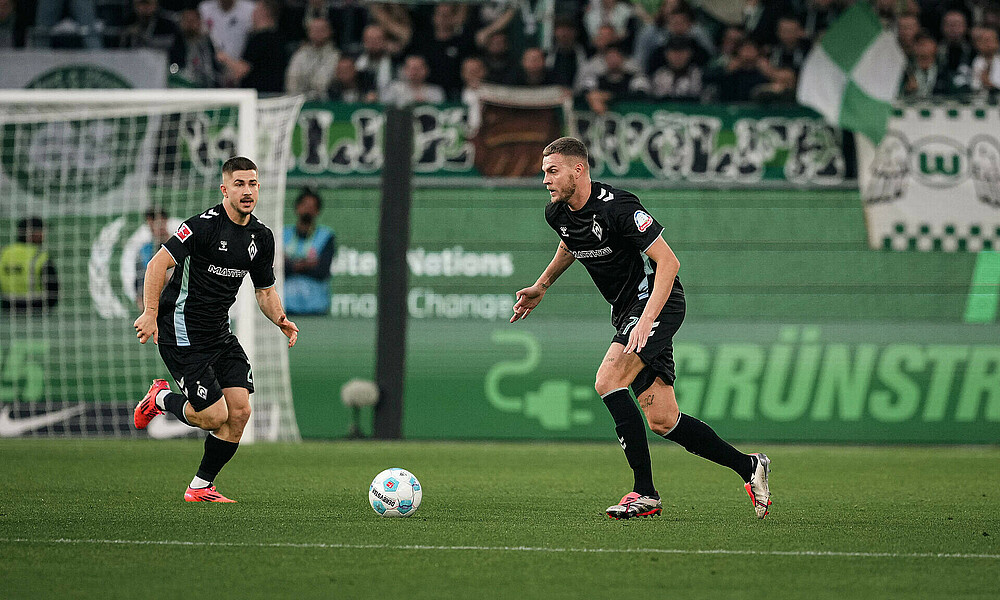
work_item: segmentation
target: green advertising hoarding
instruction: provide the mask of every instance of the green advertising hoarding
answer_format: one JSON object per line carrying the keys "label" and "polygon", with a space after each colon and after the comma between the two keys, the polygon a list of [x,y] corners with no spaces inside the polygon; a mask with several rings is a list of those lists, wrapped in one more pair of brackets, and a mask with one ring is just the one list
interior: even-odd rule
{"label": "green advertising hoarding", "polygon": [[[688,318],[676,337],[677,393],[681,408],[736,439],[825,441],[992,443],[1000,441],[1000,325],[964,323],[977,256],[958,253],[905,253],[867,250],[861,207],[855,192],[678,191],[648,190],[639,193],[646,207],[666,227],[664,237],[679,257],[688,303]],[[508,324],[514,291],[532,283],[554,254],[558,240],[541,215],[547,196],[541,191],[419,189],[415,192],[411,241],[408,345],[403,434],[411,438],[481,438],[608,439],[613,425],[593,387],[596,370],[613,334],[607,308],[583,268],[575,264],[553,287],[527,321]],[[323,190],[326,209],[321,219],[337,231],[341,251],[333,264],[333,315],[300,319],[303,335],[291,355],[292,381],[299,425],[305,437],[337,437],[346,434],[350,412],[339,403],[338,389],[347,379],[373,376],[376,302],[378,190]]]}
{"label": "green advertising hoarding", "polygon": [[[573,111],[569,129],[588,144],[594,164],[593,175],[650,179],[711,185],[791,184],[811,188],[843,184],[848,175],[840,131],[830,127],[811,110],[799,107],[751,107],[642,103],[618,103],[601,116],[586,110]],[[301,111],[293,137],[294,162],[288,175],[299,181],[309,178],[376,176],[381,173],[384,119],[384,111],[380,106],[308,102]],[[478,177],[468,123],[468,109],[460,104],[415,106],[414,173],[419,176]]]}

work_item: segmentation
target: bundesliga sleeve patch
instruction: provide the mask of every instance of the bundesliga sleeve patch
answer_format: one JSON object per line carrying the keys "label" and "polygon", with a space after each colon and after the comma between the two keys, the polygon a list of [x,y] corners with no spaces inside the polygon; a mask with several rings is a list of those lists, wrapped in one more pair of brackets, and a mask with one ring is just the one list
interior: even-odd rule
{"label": "bundesliga sleeve patch", "polygon": [[192,235],[192,231],[189,226],[184,222],[178,229],[175,235],[181,242],[183,242]]}
{"label": "bundesliga sleeve patch", "polygon": [[637,229],[641,232],[645,232],[653,222],[653,218],[648,214],[641,210],[639,210],[634,213],[634,219]]}

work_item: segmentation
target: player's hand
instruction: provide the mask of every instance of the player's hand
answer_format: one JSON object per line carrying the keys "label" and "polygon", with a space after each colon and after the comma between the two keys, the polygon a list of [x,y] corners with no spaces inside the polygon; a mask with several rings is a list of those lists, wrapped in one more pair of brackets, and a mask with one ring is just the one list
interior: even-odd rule
{"label": "player's hand", "polygon": [[289,320],[288,320],[286,315],[282,315],[279,319],[277,323],[278,326],[281,330],[289,339],[288,347],[290,348],[294,346],[297,340],[297,337],[299,330],[295,324]]}
{"label": "player's hand", "polygon": [[651,334],[653,324],[653,320],[642,317],[633,328],[630,333],[628,343],[623,350],[623,353],[628,354],[641,351],[645,346]]}
{"label": "player's hand", "polygon": [[537,284],[530,287],[519,290],[516,294],[517,300],[513,307],[513,315],[510,321],[512,323],[520,319],[526,318],[530,313],[540,302],[545,292],[545,288]]}
{"label": "player's hand", "polygon": [[153,311],[146,310],[135,320],[133,325],[137,332],[137,339],[144,345],[151,337],[156,345],[158,342],[158,331],[156,319],[156,315]]}

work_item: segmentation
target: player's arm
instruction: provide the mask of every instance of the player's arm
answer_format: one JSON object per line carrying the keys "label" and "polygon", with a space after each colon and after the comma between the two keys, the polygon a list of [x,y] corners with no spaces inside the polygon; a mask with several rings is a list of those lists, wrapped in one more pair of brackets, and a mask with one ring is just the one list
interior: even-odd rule
{"label": "player's arm", "polygon": [[517,300],[513,308],[514,314],[510,321],[512,323],[520,319],[526,318],[539,303],[547,290],[563,272],[565,272],[576,259],[561,240],[554,257],[533,286],[519,290],[516,294]]}
{"label": "player's arm", "polygon": [[263,314],[276,325],[279,327],[289,340],[288,347],[294,346],[297,340],[298,328],[294,323],[288,320],[274,285],[263,289],[256,289],[255,294],[256,300]]}
{"label": "player's arm", "polygon": [[166,274],[169,269],[175,266],[175,260],[167,249],[162,246],[147,265],[144,278],[143,289],[143,313],[135,320],[134,325],[139,341],[144,344],[148,339],[152,338],[154,343],[158,343],[157,320],[159,299],[166,281]]}
{"label": "player's arm", "polygon": [[645,250],[645,254],[656,263],[656,270],[652,289],[647,303],[639,320],[630,333],[628,344],[624,349],[624,353],[638,352],[645,346],[652,329],[654,321],[661,311],[669,298],[675,278],[679,270],[679,261],[668,245],[660,236]]}

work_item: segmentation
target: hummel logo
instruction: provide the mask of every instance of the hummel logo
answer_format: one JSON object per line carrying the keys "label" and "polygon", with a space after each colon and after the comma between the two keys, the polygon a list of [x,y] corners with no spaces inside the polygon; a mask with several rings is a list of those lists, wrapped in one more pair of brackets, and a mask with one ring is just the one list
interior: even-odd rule
{"label": "hummel logo", "polygon": [[567,227],[563,226],[561,226],[560,229],[560,235],[564,236],[564,237],[568,236]]}
{"label": "hummel logo", "polygon": [[623,437],[619,436],[618,439],[623,450],[625,450],[627,445],[626,444],[625,440]]}
{"label": "hummel logo", "polygon": [[211,209],[200,215],[200,218],[205,219],[210,219],[214,217],[218,216],[218,213],[213,209]]}
{"label": "hummel logo", "polygon": [[220,251],[227,251],[228,249],[227,247],[228,241],[224,240],[220,240],[220,245],[218,249]]}

